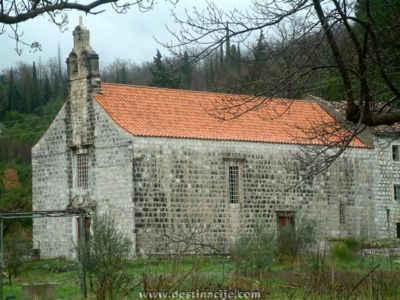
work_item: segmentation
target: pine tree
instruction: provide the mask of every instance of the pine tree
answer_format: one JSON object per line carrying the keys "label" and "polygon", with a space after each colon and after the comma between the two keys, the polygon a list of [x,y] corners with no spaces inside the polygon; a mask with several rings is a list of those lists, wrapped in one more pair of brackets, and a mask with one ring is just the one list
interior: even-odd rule
{"label": "pine tree", "polygon": [[156,86],[161,87],[165,86],[165,76],[166,70],[164,65],[162,61],[162,56],[159,50],[157,48],[156,56],[154,57],[152,66],[150,68],[151,74],[151,78],[150,85],[152,86]]}
{"label": "pine tree", "polygon": [[148,83],[152,86],[163,87],[174,88],[178,88],[179,86],[179,78],[178,78],[173,70],[168,70],[168,69],[165,65],[162,59],[162,56],[159,50],[157,48],[157,52],[155,57],[154,57],[152,65],[150,67],[151,76],[150,83]]}

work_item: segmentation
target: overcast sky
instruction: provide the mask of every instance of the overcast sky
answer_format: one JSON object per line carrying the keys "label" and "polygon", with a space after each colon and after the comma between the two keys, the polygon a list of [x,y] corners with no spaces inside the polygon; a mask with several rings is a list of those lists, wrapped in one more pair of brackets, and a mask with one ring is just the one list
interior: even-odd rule
{"label": "overcast sky", "polygon": [[[25,22],[20,25],[20,29],[24,32],[23,39],[28,42],[37,41],[44,45],[42,50],[32,54],[28,47],[23,48],[23,53],[20,57],[15,51],[15,41],[8,37],[9,31],[0,36],[0,69],[11,67],[19,61],[32,62],[40,59],[44,62],[50,57],[56,56],[58,44],[60,44],[62,60],[66,59],[73,46],[72,31],[79,21],[79,16],[83,15],[83,23],[91,31],[91,42],[93,49],[100,55],[100,64],[105,65],[117,58],[125,59],[139,63],[152,60],[158,47],[162,53],[168,53],[154,40],[154,36],[163,41],[170,41],[171,37],[164,26],[174,27],[171,9],[175,9],[178,15],[182,15],[185,8],[191,10],[194,6],[205,7],[205,1],[199,0],[180,0],[175,6],[164,0],[159,0],[157,5],[151,11],[144,13],[139,12],[137,8],[130,9],[126,15],[118,15],[110,6],[106,6],[107,12],[94,16],[71,11],[69,18],[70,22],[66,31],[62,33],[55,25],[48,21],[48,17],[42,16]],[[236,0],[214,0],[218,7],[227,9],[235,7],[242,10],[247,9],[252,1]]]}

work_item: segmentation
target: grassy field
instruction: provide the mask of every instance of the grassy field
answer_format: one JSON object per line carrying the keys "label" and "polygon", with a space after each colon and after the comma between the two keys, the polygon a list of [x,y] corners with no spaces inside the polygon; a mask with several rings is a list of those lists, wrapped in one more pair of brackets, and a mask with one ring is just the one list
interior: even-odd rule
{"label": "grassy field", "polygon": [[[157,289],[164,290],[192,290],[223,289],[253,291],[262,291],[264,299],[342,299],[345,294],[354,299],[370,299],[380,295],[387,295],[375,299],[399,299],[400,291],[400,260],[396,259],[370,257],[366,258],[358,257],[348,261],[326,261],[324,266],[320,265],[318,269],[302,264],[290,266],[284,264],[276,265],[257,276],[251,274],[243,275],[228,258],[216,257],[190,257],[178,260],[168,258],[152,257],[154,258],[133,260],[126,266],[132,278],[132,289],[127,299],[139,299],[139,292],[145,288],[143,282],[147,285],[147,290]],[[4,293],[6,297],[12,295],[21,300],[23,284],[34,283],[53,282],[57,283],[57,299],[81,299],[79,280],[79,265],[75,262],[58,259],[26,262],[19,275],[10,287],[5,279]],[[89,295],[89,299],[95,299],[94,295]]]}

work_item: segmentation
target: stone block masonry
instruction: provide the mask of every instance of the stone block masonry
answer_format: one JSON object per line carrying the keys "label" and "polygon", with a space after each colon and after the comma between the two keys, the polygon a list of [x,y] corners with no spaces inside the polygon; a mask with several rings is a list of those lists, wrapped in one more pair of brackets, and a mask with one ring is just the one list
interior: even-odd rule
{"label": "stone block masonry", "polygon": [[[272,230],[277,230],[279,225],[289,222],[296,226],[308,220],[315,223],[318,239],[322,242],[329,238],[366,236],[374,238],[395,238],[400,230],[400,205],[395,192],[397,184],[400,193],[400,164],[392,158],[391,145],[399,140],[376,136],[373,148],[368,148],[358,140],[358,148],[349,148],[323,173],[307,178],[307,167],[300,162],[298,154],[311,150],[311,146],[288,144],[212,140],[214,133],[206,139],[159,137],[157,131],[184,119],[186,115],[175,116],[175,120],[163,117],[163,112],[147,113],[166,103],[158,101],[169,93],[171,102],[178,94],[181,100],[167,107],[170,111],[191,112],[192,105],[186,109],[187,97],[199,100],[199,92],[171,93],[164,89],[154,90],[147,88],[105,85],[102,92],[99,73],[98,56],[90,46],[89,31],[81,24],[74,29],[74,47],[67,60],[70,92],[68,99],[49,128],[32,150],[33,187],[33,210],[52,210],[73,207],[85,208],[92,213],[109,214],[114,217],[118,229],[133,242],[131,255],[229,252],[235,240],[243,234],[252,232],[257,221]],[[79,234],[77,220],[71,217],[52,219],[38,219],[33,222],[34,247],[40,248],[42,257],[75,257]],[[171,131],[163,130],[165,136],[188,136],[176,134],[181,125]],[[304,102],[302,108],[307,107],[312,112],[320,106]],[[144,94],[158,100],[151,105],[146,100]],[[198,125],[208,122],[217,126],[214,119],[209,120],[205,117]],[[136,132],[143,127],[148,129],[141,135]],[[143,123],[132,123],[139,115]],[[219,97],[218,94],[206,93],[207,97]],[[231,136],[240,139],[231,127]],[[129,129],[120,127],[124,119]],[[157,124],[157,118],[164,120],[164,125]],[[189,137],[205,137],[201,134]],[[257,134],[268,132],[256,130]],[[217,134],[225,135],[216,129]]]}
{"label": "stone block masonry", "polygon": [[[299,146],[258,143],[212,141],[159,138],[134,138],[133,180],[137,242],[137,250],[141,253],[157,252],[161,244],[169,243],[161,238],[172,233],[184,235],[181,231],[197,229],[201,240],[206,244],[211,244],[222,251],[228,251],[234,240],[241,234],[251,232],[256,222],[260,221],[273,230],[277,230],[277,220],[279,212],[289,212],[294,214],[295,222],[307,219],[316,221],[319,237],[342,237],[365,234],[373,235],[375,230],[372,220],[375,208],[373,200],[372,175],[365,171],[373,167],[373,161],[369,159],[369,150],[354,149],[336,162],[326,173],[318,175],[311,181],[306,181],[291,190],[288,187],[297,185],[305,171],[291,167],[299,164],[292,152]],[[239,188],[240,192],[239,203],[233,205],[229,200],[229,175],[226,167],[232,161],[237,162],[240,168]],[[345,222],[341,225],[339,203],[344,203]],[[186,237],[191,235],[186,231]]]}
{"label": "stone block masonry", "polygon": [[[321,240],[326,237],[343,237],[351,235],[376,235],[374,221],[375,209],[372,174],[365,171],[373,168],[372,150],[362,149],[351,149],[325,173],[318,175],[310,181],[305,181],[295,188],[287,190],[287,186],[295,186],[304,174],[293,154],[299,146],[291,145],[164,138],[133,137],[115,124],[95,101],[93,105],[94,144],[89,153],[89,176],[88,193],[96,202],[96,211],[100,213],[110,213],[116,218],[118,228],[134,242],[132,254],[168,253],[184,246],[173,244],[172,239],[180,237],[186,239],[192,249],[201,246],[211,252],[217,250],[226,252],[239,235],[251,231],[258,219],[273,230],[277,229],[278,214],[282,212],[294,213],[295,223],[305,219],[315,220]],[[34,182],[34,209],[64,209],[70,203],[72,195],[77,192],[71,184],[76,173],[73,150],[68,148],[65,134],[67,130],[65,109],[63,109],[45,135],[33,150]],[[64,220],[34,220],[34,242],[39,246],[44,257],[64,256],[73,257],[76,238],[75,222],[71,217]],[[233,162],[239,166],[239,203],[230,203],[228,165]],[[339,205],[344,202],[345,223],[341,224]],[[73,165],[71,169],[67,168],[68,161]],[[190,240],[195,234],[196,242]]]}

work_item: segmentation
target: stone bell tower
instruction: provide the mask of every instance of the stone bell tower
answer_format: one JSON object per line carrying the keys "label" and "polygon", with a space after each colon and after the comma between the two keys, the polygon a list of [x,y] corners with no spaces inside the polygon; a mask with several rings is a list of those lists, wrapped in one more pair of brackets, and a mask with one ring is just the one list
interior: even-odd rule
{"label": "stone bell tower", "polygon": [[93,116],[92,111],[92,94],[100,91],[99,58],[97,53],[91,48],[90,41],[90,32],[83,25],[81,16],[79,24],[73,31],[74,47],[66,60],[67,66],[70,92],[67,102],[69,136],[70,134],[69,143],[70,147],[78,148],[87,147],[93,144],[94,123],[92,119]]}
{"label": "stone bell tower", "polygon": [[91,197],[93,181],[92,171],[90,167],[95,160],[94,141],[95,120],[93,102],[94,94],[100,93],[101,83],[99,73],[99,57],[90,45],[90,31],[82,24],[82,18],[80,18],[79,25],[75,27],[73,34],[74,46],[66,61],[68,74],[69,88],[69,95],[66,104],[66,129],[69,152],[68,172],[69,176],[68,182],[69,186],[69,201],[68,208],[76,208],[95,209],[96,203]]}

